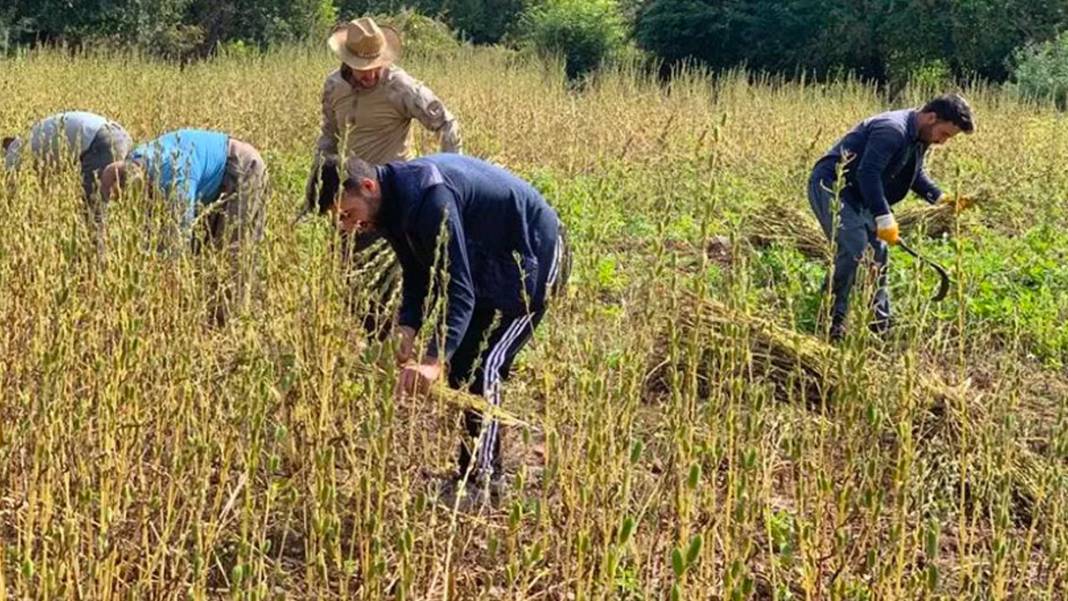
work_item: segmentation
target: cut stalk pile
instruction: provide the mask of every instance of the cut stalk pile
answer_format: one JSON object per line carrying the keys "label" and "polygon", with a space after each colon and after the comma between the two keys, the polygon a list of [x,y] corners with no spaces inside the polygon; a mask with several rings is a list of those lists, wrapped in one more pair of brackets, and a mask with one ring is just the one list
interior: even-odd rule
{"label": "cut stalk pile", "polygon": [[[782,401],[793,401],[799,392],[807,404],[817,404],[834,389],[837,382],[835,366],[839,353],[834,347],[811,336],[778,326],[770,321],[733,309],[722,303],[709,299],[699,301],[691,297],[684,301],[686,309],[681,311],[674,335],[678,338],[674,346],[667,340],[660,348],[681,348],[683,353],[695,350],[699,356],[690,357],[684,356],[676,357],[680,366],[696,360],[699,379],[706,379],[716,357],[710,354],[719,349],[734,349],[740,341],[748,354],[747,369],[752,373],[759,373],[776,384],[776,396]],[[654,382],[665,387],[671,384],[665,380],[670,369],[659,369],[653,374]]]}
{"label": "cut stalk pile", "polygon": [[[769,201],[749,220],[749,239],[757,248],[765,248],[774,245],[793,247],[809,258],[824,260],[831,258],[831,247],[811,212],[794,205],[785,206]],[[922,232],[930,238],[939,238],[952,234],[959,210],[953,204],[939,203],[934,205],[924,204],[914,204],[895,212],[902,236],[907,239]],[[964,210],[978,203],[971,202],[961,205],[960,210]]]}
{"label": "cut stalk pile", "polygon": [[[813,336],[797,332],[712,299],[699,299],[691,295],[683,298],[678,320],[659,348],[681,348],[681,354],[666,360],[661,356],[651,379],[657,389],[666,390],[672,386],[672,372],[683,373],[688,369],[695,371],[699,388],[707,393],[726,378],[741,376],[752,384],[773,386],[775,398],[781,402],[803,402],[811,409],[825,408],[834,413],[836,390],[848,383],[862,383],[875,391],[907,390],[909,406],[921,408],[913,425],[915,440],[925,441],[924,453],[939,453],[960,443],[969,424],[986,423],[990,418],[989,405],[966,384],[952,387],[935,373],[918,374],[910,385],[903,382],[890,383],[888,378],[905,372],[905,368],[889,357],[868,349],[871,355],[859,361],[848,353]],[[1005,459],[1012,492],[1017,500],[1017,516],[1028,520],[1049,489],[1042,459],[1021,440]],[[1043,413],[1039,407],[1027,407],[1028,413]]]}

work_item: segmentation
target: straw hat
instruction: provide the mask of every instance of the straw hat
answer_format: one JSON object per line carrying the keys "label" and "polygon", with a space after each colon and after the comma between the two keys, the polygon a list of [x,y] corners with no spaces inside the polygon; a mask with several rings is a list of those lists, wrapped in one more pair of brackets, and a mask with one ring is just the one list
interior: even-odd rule
{"label": "straw hat", "polygon": [[399,56],[401,48],[401,38],[397,31],[390,27],[380,27],[371,17],[363,17],[339,26],[328,39],[328,46],[345,64],[355,70],[369,70],[389,65]]}

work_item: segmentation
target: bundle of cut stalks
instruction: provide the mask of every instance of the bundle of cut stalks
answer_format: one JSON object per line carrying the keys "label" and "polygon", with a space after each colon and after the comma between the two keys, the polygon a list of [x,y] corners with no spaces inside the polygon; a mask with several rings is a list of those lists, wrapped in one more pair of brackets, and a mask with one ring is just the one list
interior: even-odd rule
{"label": "bundle of cut stalks", "polygon": [[831,246],[813,215],[794,206],[777,206],[769,201],[748,220],[749,241],[758,248],[765,248],[775,245],[795,248],[805,256],[814,259],[825,260],[830,258]]}
{"label": "bundle of cut stalks", "polygon": [[[989,421],[989,406],[981,402],[977,395],[969,394],[967,386],[955,388],[947,386],[936,374],[922,377],[918,389],[927,402],[923,422],[917,425],[917,429],[924,432],[924,440],[941,439],[953,445],[959,444],[964,438],[964,429],[967,424],[983,423]],[[1004,460],[1017,506],[1017,516],[1029,522],[1034,513],[1035,505],[1050,493],[1041,456],[1023,442],[1018,442]]]}
{"label": "bundle of cut stalks", "polygon": [[[425,396],[451,406],[456,409],[476,411],[487,417],[493,418],[508,426],[517,426],[535,429],[531,424],[521,419],[512,413],[498,406],[491,404],[483,397],[464,390],[453,389],[443,382],[439,381],[433,385]],[[388,378],[387,371],[380,367],[374,369],[384,378]]]}
{"label": "bundle of cut stalks", "polygon": [[949,235],[953,232],[956,219],[960,213],[977,205],[987,202],[992,193],[988,190],[983,190],[973,196],[960,198],[953,203],[940,202],[932,205],[926,204],[912,204],[895,214],[903,236],[923,231],[928,237],[937,238]]}
{"label": "bundle of cut stalks", "polygon": [[432,387],[430,394],[432,398],[438,399],[458,409],[476,411],[483,415],[497,420],[505,425],[526,427],[536,429],[530,424],[498,406],[492,405],[482,397],[465,391],[453,389],[444,384],[438,384]]}
{"label": "bundle of cut stalks", "polygon": [[[830,258],[831,246],[813,215],[797,206],[784,207],[769,201],[751,217],[749,229],[749,239],[757,248],[764,248],[775,244],[795,248],[807,257],[824,260]],[[908,238],[922,231],[928,237],[939,238],[952,233],[958,213],[982,202],[987,195],[983,193],[974,198],[963,199],[960,208],[948,203],[910,205],[894,213],[903,237]]]}
{"label": "bundle of cut stalks", "polygon": [[[690,295],[684,299],[673,332],[673,347],[683,349],[675,358],[676,365],[683,369],[693,365],[706,388],[715,385],[716,376],[742,371],[756,383],[773,385],[776,399],[785,402],[804,402],[808,407],[833,406],[843,358],[842,351],[812,336],[799,333],[710,299],[698,299]],[[916,406],[926,408],[915,427],[924,433],[924,440],[938,438],[952,445],[962,440],[962,433],[968,424],[981,423],[987,419],[988,407],[965,386],[950,386],[935,374],[923,375],[911,393]],[[1029,520],[1036,502],[1043,497],[1042,458],[1021,441],[1011,454],[1007,470],[1017,502],[1017,514]],[[887,373],[894,373],[884,365],[890,359],[879,358],[866,363],[857,380],[874,383],[884,381]],[[670,362],[659,361],[661,368],[652,374],[661,389],[669,385]],[[748,353],[746,362],[732,361],[720,354],[740,347]],[[668,341],[658,346],[664,349],[672,346]]]}
{"label": "bundle of cut stalks", "polygon": [[[815,338],[779,326],[771,322],[733,309],[715,300],[707,299],[699,302],[692,299],[686,299],[687,310],[680,311],[677,348],[682,348],[684,355],[691,340],[696,343],[697,357],[679,357],[680,361],[692,360],[699,362],[698,373],[713,371],[713,361],[717,360],[710,351],[714,349],[731,348],[734,341],[744,340],[749,354],[746,362],[762,372],[765,378],[776,383],[776,397],[784,401],[793,400],[800,391],[806,403],[816,404],[834,389],[836,382],[835,366],[838,359],[837,349]],[[653,375],[659,378],[658,383],[665,387],[665,369]]]}

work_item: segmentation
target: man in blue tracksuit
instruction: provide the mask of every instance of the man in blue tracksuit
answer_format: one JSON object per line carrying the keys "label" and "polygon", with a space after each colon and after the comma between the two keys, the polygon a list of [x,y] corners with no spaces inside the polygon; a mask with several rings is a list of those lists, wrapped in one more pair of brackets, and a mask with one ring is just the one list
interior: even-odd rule
{"label": "man in blue tracksuit", "polygon": [[[873,302],[875,317],[872,329],[884,333],[890,326],[891,312],[886,280],[888,246],[899,243],[899,230],[891,208],[911,190],[931,204],[950,201],[925,172],[924,160],[927,149],[932,145],[944,143],[960,132],[972,133],[975,127],[970,106],[961,95],[950,94],[935,98],[919,109],[905,109],[879,114],[863,121],[836,143],[816,164],[809,181],[808,195],[811,206],[829,240],[835,235],[837,246],[832,284],[833,303],[831,337],[838,340],[844,335],[849,296],[860,261],[867,247],[871,246],[879,269],[878,289]],[[837,232],[832,232],[835,209],[839,216]],[[842,182],[837,181],[839,166],[843,173]]]}
{"label": "man in blue tracksuit", "polygon": [[[320,200],[320,212],[332,212],[343,233],[379,232],[396,252],[403,270],[402,300],[398,318],[398,360],[402,368],[397,384],[398,394],[417,394],[441,377],[444,365],[448,364],[448,384],[455,389],[465,387],[497,407],[500,403],[500,384],[507,378],[514,359],[544,316],[548,300],[567,279],[568,254],[559,216],[530,184],[501,168],[475,158],[452,154],[441,154],[404,162],[393,162],[377,168],[355,157],[345,162],[343,192],[338,200]],[[467,410],[464,418],[468,437],[460,446],[457,481],[476,483],[471,493],[497,488],[501,474],[501,439],[498,422],[490,420],[484,425],[481,413]],[[445,296],[443,327],[424,323],[424,308],[442,286]],[[412,353],[412,340],[424,324],[429,328],[429,345],[421,360]]]}

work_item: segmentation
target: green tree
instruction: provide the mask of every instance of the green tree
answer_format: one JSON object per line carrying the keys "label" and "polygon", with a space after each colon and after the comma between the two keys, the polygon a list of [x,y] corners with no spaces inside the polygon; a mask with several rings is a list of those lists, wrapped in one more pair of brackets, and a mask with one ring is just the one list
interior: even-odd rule
{"label": "green tree", "polygon": [[412,9],[445,22],[463,38],[479,44],[494,43],[500,42],[516,24],[523,13],[534,4],[536,0],[342,0],[338,3],[341,15],[352,16],[367,14],[392,14]]}
{"label": "green tree", "polygon": [[339,15],[344,19],[348,19],[366,15],[399,13],[407,9],[413,9],[426,14],[435,14],[442,0],[338,0],[336,4]]}
{"label": "green tree", "polygon": [[623,50],[625,46],[625,27],[616,2],[609,0],[550,0],[542,4],[533,6],[522,16],[520,42],[543,54],[563,57],[568,77],[574,79],[590,72]]}
{"label": "green tree", "polygon": [[973,72],[989,79],[1001,81],[1008,77],[1012,69],[1011,60],[1015,49],[1028,44],[1051,40],[1068,25],[1068,3],[1063,1],[1035,0],[954,0],[952,18],[952,54],[946,57],[957,72]]}
{"label": "green tree", "polygon": [[412,10],[404,10],[400,12],[378,17],[378,23],[385,25],[390,25],[399,31],[402,35],[405,55],[414,54],[429,55],[447,55],[459,49],[461,45],[453,33],[445,23]]}
{"label": "green tree", "polygon": [[204,48],[209,49],[221,42],[242,41],[262,46],[276,42],[293,41],[316,35],[323,36],[336,19],[336,10],[331,0],[258,0],[254,2],[244,2],[240,0],[193,0],[189,10],[189,21],[201,24],[205,31]]}
{"label": "green tree", "polygon": [[115,15],[116,3],[108,0],[88,0],[81,2],[71,2],[64,0],[14,0],[4,11],[8,16],[10,34],[15,42],[26,43],[38,41],[71,41],[75,43],[88,34],[105,29],[113,30],[110,23]]}
{"label": "green tree", "polygon": [[77,2],[66,0],[14,0],[14,4],[0,14],[0,25],[7,24],[8,36],[16,43],[55,42],[60,41],[77,45],[89,40],[108,38],[167,56],[185,56],[195,51],[209,51],[219,42],[237,40],[263,45],[273,42],[299,39],[311,35],[321,35],[336,18],[333,0],[85,0]]}
{"label": "green tree", "polygon": [[1068,23],[1068,3],[1039,0],[648,0],[639,11],[634,30],[639,45],[669,62],[693,58],[718,69],[744,64],[753,69],[783,72],[849,70],[865,77],[880,80],[908,80],[918,72],[949,71],[958,76],[977,76],[1002,81],[1009,73],[1009,60],[1014,49],[1027,42],[1048,40]]}
{"label": "green tree", "polygon": [[1017,65],[1013,74],[1013,86],[1021,95],[1040,100],[1053,101],[1061,108],[1068,108],[1068,31],[1052,40],[1038,44],[1033,44],[1018,50],[1015,54]]}
{"label": "green tree", "polygon": [[807,50],[820,23],[815,9],[822,3],[811,0],[654,0],[647,3],[636,18],[635,37],[639,45],[669,62],[694,59],[716,68],[728,68],[742,64],[755,69],[782,71],[794,69],[802,63],[798,57],[808,56]]}
{"label": "green tree", "polygon": [[481,44],[500,42],[514,26],[524,12],[533,3],[529,0],[443,0],[439,9],[444,20],[465,39]]}

